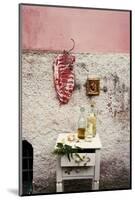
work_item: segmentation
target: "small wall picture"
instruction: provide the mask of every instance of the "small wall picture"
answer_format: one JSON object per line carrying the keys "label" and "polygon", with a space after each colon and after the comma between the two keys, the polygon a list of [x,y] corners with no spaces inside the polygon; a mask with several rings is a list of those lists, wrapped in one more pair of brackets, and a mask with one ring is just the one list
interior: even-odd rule
{"label": "small wall picture", "polygon": [[99,95],[100,91],[100,79],[98,78],[88,78],[87,81],[86,87],[86,91],[87,95],[92,95],[90,96],[95,95]]}

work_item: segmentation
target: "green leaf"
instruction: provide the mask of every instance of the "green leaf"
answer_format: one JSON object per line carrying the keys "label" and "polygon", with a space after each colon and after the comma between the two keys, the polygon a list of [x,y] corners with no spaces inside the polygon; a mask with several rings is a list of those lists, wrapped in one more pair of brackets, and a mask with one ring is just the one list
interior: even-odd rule
{"label": "green leaf", "polygon": [[83,149],[81,147],[77,146],[75,146],[77,150],[78,149]]}
{"label": "green leaf", "polygon": [[57,143],[57,147],[60,148],[64,147],[63,146],[63,143]]}
{"label": "green leaf", "polygon": [[82,162],[83,160],[79,154],[78,153],[75,154]]}
{"label": "green leaf", "polygon": [[69,162],[71,161],[69,152],[67,155]]}
{"label": "green leaf", "polygon": [[[77,155],[78,149],[82,149],[80,147],[72,148],[72,146],[65,144],[61,143],[57,143],[56,147],[57,147],[53,152],[54,154],[61,155],[66,155],[69,161],[71,161],[71,157],[73,160],[73,153],[76,153],[77,156],[78,154]],[[82,160],[80,156],[79,155],[79,159]]]}
{"label": "green leaf", "polygon": [[73,160],[73,153],[71,153],[71,157]]}

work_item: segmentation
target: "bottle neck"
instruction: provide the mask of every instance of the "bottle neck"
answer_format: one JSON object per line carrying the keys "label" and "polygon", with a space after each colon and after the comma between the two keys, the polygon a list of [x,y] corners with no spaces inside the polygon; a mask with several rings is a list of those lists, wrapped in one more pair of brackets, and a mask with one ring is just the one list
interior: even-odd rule
{"label": "bottle neck", "polygon": [[80,110],[80,116],[83,116],[85,111],[84,107],[81,107]]}
{"label": "bottle neck", "polygon": [[90,113],[91,115],[95,115],[95,108],[93,107],[91,107]]}

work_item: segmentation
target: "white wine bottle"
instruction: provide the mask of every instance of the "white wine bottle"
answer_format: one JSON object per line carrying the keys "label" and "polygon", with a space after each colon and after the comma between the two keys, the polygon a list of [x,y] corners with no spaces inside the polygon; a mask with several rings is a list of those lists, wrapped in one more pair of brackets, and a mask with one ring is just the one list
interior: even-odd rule
{"label": "white wine bottle", "polygon": [[87,118],[87,135],[93,137],[97,136],[96,135],[96,116],[94,103],[95,102],[91,103],[91,109]]}

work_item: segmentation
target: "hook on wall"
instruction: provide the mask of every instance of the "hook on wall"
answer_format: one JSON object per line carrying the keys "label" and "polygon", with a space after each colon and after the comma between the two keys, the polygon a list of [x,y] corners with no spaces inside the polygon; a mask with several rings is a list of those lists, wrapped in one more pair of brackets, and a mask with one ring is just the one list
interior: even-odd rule
{"label": "hook on wall", "polygon": [[69,53],[73,50],[75,46],[75,42],[74,39],[71,38],[71,39],[73,43],[73,47],[70,49],[69,49],[68,53]]}

